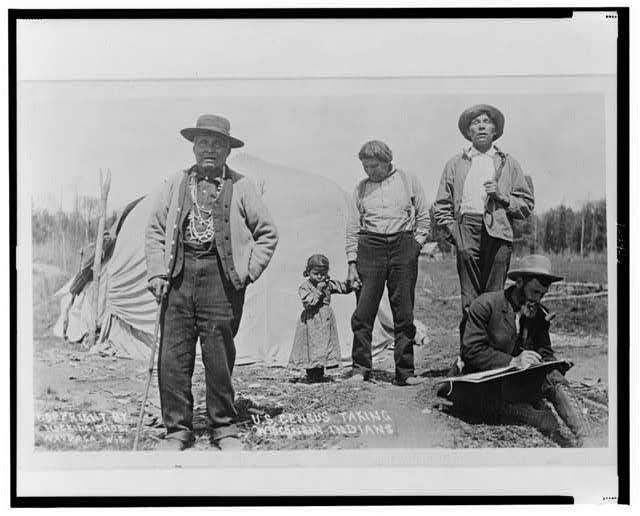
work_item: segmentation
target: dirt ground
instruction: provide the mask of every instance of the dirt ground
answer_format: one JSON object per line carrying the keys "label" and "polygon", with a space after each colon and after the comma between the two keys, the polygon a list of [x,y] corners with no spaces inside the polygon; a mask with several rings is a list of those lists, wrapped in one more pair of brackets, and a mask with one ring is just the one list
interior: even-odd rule
{"label": "dirt ground", "polygon": [[[428,327],[428,342],[414,348],[416,373],[426,380],[420,386],[402,387],[393,386],[393,351],[385,350],[374,359],[373,382],[355,384],[342,380],[348,366],[328,371],[330,381],[317,384],[302,382],[300,372],[255,364],[235,367],[234,380],[243,446],[249,450],[387,448],[557,447],[570,441],[568,429],[563,428],[566,441],[556,443],[527,425],[499,424],[472,418],[454,411],[435,393],[438,381],[445,377],[458,349],[457,321],[460,301],[446,298],[456,291],[455,263],[448,261],[436,263],[422,262],[416,297],[416,318]],[[79,345],[65,342],[52,336],[51,326],[60,312],[50,295],[34,295],[34,397],[36,450],[131,450],[143,394],[148,363],[89,353]],[[546,304],[559,315],[551,326],[559,331],[551,336],[557,357],[570,359],[576,364],[566,375],[580,400],[592,430],[588,446],[606,446],[608,417],[608,381],[606,296],[591,299],[557,300]],[[210,442],[205,409],[204,370],[198,359],[193,380],[194,404],[195,450],[218,449]],[[154,375],[138,448],[152,450],[163,434],[159,409],[157,379]],[[49,269],[35,268],[34,273],[34,294],[42,294],[42,278],[46,275],[48,283],[57,283]]]}

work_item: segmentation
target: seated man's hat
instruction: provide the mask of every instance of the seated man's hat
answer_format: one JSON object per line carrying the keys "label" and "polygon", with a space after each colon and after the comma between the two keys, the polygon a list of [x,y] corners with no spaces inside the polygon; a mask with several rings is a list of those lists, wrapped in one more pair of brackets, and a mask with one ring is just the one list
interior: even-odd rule
{"label": "seated man's hat", "polygon": [[563,277],[552,274],[551,269],[551,263],[549,258],[543,255],[529,255],[524,257],[519,261],[518,266],[508,271],[507,275],[510,279],[514,280],[520,277],[535,277],[540,279],[544,282],[549,283],[563,280]]}
{"label": "seated man's hat", "polygon": [[206,114],[199,116],[195,127],[182,129],[180,132],[186,139],[193,142],[196,136],[203,134],[216,134],[225,136],[229,140],[231,148],[238,148],[243,146],[244,142],[230,135],[230,124],[229,120],[221,116]]}
{"label": "seated man's hat", "polygon": [[496,135],[495,133],[494,141],[501,137],[503,133],[504,125],[505,121],[504,116],[500,110],[493,106],[486,104],[479,104],[466,109],[460,116],[458,124],[460,131],[466,139],[470,141],[468,133],[469,126],[472,120],[481,114],[486,113],[491,118],[495,125]]}

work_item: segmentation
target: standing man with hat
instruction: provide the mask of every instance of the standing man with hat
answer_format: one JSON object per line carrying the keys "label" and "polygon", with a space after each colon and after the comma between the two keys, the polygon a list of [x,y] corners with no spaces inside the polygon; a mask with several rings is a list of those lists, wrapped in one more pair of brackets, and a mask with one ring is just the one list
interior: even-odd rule
{"label": "standing man with hat", "polygon": [[229,168],[226,161],[232,148],[242,147],[244,143],[230,134],[230,123],[226,118],[214,115],[201,115],[195,127],[183,129],[180,133],[193,144],[196,164],[173,175],[165,183],[158,197],[146,228],[145,247],[149,288],[164,310],[159,354],[158,375],[162,415],[167,434],[159,447],[163,449],[182,450],[193,443],[193,400],[191,384],[196,352],[196,340],[200,340],[205,371],[207,412],[213,428],[211,437],[222,450],[242,448],[235,423],[236,415],[232,375],[236,353],[234,339],[240,323],[246,285],[257,280],[269,263],[278,242],[277,230],[254,182]]}
{"label": "standing man with hat", "polygon": [[[549,329],[551,316],[548,311],[540,302],[551,284],[563,278],[552,273],[550,259],[541,255],[531,255],[523,258],[519,267],[509,270],[508,277],[516,282],[507,289],[482,294],[471,303],[468,312],[468,319],[462,336],[461,357],[464,363],[463,374],[510,366],[524,369],[533,364],[557,360],[551,348]],[[549,433],[556,433],[559,429],[557,421],[550,411],[536,408],[544,397],[550,401],[561,418],[574,433],[577,442],[580,446],[587,433],[587,425],[564,376],[560,370],[554,369],[541,378],[533,375],[525,379],[515,376],[498,384],[501,389],[493,393],[499,403],[491,406],[502,415],[511,417],[533,425]],[[468,399],[461,402],[476,409],[488,404]]]}
{"label": "standing man with hat", "polygon": [[458,126],[461,134],[473,144],[448,161],[444,168],[436,198],[433,215],[436,223],[446,229],[450,241],[455,245],[457,252],[457,268],[460,281],[463,318],[461,325],[462,334],[466,310],[474,299],[483,292],[499,291],[503,289],[512,251],[513,233],[512,220],[527,218],[533,212],[534,198],[517,161],[510,155],[499,149],[494,143],[503,133],[505,119],[501,111],[491,105],[481,104],[465,110],[459,118]]}

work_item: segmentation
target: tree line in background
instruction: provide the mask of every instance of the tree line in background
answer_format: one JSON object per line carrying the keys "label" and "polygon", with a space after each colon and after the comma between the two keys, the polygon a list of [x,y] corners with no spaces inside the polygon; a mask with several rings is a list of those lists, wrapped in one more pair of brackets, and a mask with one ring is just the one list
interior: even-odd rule
{"label": "tree line in background", "polygon": [[[559,254],[576,254],[582,256],[606,252],[606,204],[604,199],[587,203],[579,210],[575,211],[569,207],[561,205],[539,215],[535,214],[525,220],[514,221],[514,252],[518,254],[540,252]],[[70,213],[59,210],[53,213],[46,210],[33,210],[32,215],[32,240],[34,247],[34,261],[56,265],[67,271],[77,270],[80,249],[95,242],[97,227],[99,199],[83,196],[76,203],[76,209]],[[431,241],[438,241],[440,249],[446,253],[452,252],[451,246],[444,238],[443,229],[432,225]],[[116,219],[116,212],[112,212],[106,221],[105,228],[109,229]]]}
{"label": "tree line in background", "polygon": [[[90,197],[81,197],[76,200],[74,211],[69,213],[61,210],[53,212],[44,209],[32,211],[32,229],[33,261],[55,265],[67,271],[76,271],[80,260],[80,250],[90,245],[95,245],[99,213],[99,199]],[[114,210],[107,218],[105,222],[105,228],[109,229],[116,219],[117,215]]]}
{"label": "tree line in background", "polygon": [[[597,201],[585,203],[582,208],[576,211],[569,207],[562,205],[548,210],[540,215],[535,214],[524,220],[514,220],[514,250],[515,254],[532,253],[576,254],[581,256],[604,253],[606,249],[606,203],[604,199]],[[440,249],[444,252],[451,252],[451,245],[443,239],[443,229],[432,226],[431,241],[439,241]]]}
{"label": "tree line in background", "polygon": [[574,253],[582,256],[595,253],[602,253],[606,251],[606,205],[605,200],[586,203],[580,210],[575,211],[568,207],[561,205],[546,212],[540,216],[534,216],[524,221],[518,221],[515,228],[517,237],[524,248],[533,249],[537,248],[550,253]]}

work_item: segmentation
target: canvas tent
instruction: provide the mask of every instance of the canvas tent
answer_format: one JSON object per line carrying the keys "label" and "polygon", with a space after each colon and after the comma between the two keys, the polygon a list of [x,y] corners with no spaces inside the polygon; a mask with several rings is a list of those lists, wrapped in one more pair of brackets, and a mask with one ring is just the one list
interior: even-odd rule
{"label": "canvas tent", "polygon": [[424,244],[424,245],[421,251],[421,255],[432,261],[439,261],[443,259],[442,251],[439,249],[438,242],[428,242]]}
{"label": "canvas tent", "polygon": [[[255,179],[279,229],[280,240],[275,254],[268,268],[258,281],[248,287],[242,319],[236,342],[238,364],[261,362],[276,365],[286,364],[292,347],[296,320],[302,310],[297,291],[307,257],[315,253],[325,253],[331,262],[331,276],[343,280],[346,276],[344,241],[347,194],[333,182],[320,176],[284,168],[241,154],[229,161],[232,168]],[[148,347],[152,339],[156,305],[147,289],[144,249],[144,229],[155,195],[151,194],[140,201],[130,212],[120,227],[111,256],[105,262],[101,272],[99,313],[101,332],[98,346],[110,350],[120,357],[148,358]],[[67,335],[70,340],[79,341],[86,333],[91,320],[94,280],[79,292],[70,308]],[[343,358],[348,359],[351,353],[352,337],[349,321],[355,305],[355,295],[334,295],[331,302],[336,315]],[[390,308],[385,294],[374,330],[373,350],[380,350],[392,342]],[[73,279],[59,290],[62,308],[67,306],[72,298],[68,291]],[[63,335],[62,316],[53,330],[59,338]]]}

